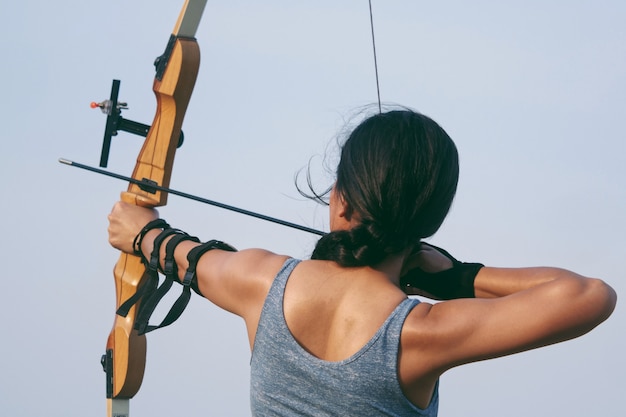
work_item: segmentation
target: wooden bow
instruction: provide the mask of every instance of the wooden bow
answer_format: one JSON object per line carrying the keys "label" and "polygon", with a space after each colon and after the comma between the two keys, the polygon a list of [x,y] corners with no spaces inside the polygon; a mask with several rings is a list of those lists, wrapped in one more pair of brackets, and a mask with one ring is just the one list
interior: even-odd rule
{"label": "wooden bow", "polygon": [[[132,176],[136,180],[148,180],[162,187],[168,187],[176,149],[179,139],[184,116],[194,87],[200,60],[199,48],[194,37],[207,0],[186,0],[164,53],[155,63],[156,73],[153,88],[157,101],[156,114],[139,155]],[[138,391],[142,382],[146,359],[146,336],[138,334],[134,327],[138,306],[134,305],[126,317],[116,315],[112,330],[108,338],[103,364],[107,373],[107,417],[127,417],[129,413],[129,401]],[[116,309],[136,292],[144,282],[145,268],[139,257],[122,253],[114,269],[116,289]],[[151,192],[142,190],[137,184],[130,184],[127,191],[121,194],[121,199],[126,202],[145,207],[157,207],[166,205],[168,195],[162,191]]]}

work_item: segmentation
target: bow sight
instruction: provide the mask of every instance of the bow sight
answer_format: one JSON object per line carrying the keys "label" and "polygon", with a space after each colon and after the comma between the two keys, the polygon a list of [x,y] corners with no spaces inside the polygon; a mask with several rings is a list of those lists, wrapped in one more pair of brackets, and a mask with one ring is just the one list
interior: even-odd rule
{"label": "bow sight", "polygon": [[[107,118],[99,167],[107,167],[112,137],[117,135],[120,130],[144,137],[147,136],[151,126],[123,118],[121,115],[122,110],[128,109],[127,103],[118,101],[120,85],[120,80],[113,79],[110,98],[101,102],[92,102],[90,106],[93,108],[100,108],[103,113],[107,115]],[[184,135],[181,130],[177,147],[178,149],[182,146],[184,139]]]}

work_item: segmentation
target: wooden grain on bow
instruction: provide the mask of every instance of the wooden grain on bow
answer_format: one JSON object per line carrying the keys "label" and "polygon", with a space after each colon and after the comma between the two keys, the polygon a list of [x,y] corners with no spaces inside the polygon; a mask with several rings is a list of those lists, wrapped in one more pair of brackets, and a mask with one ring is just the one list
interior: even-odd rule
{"label": "wooden grain on bow", "polygon": [[[168,187],[176,149],[179,139],[183,120],[194,86],[199,67],[200,55],[198,46],[194,36],[207,0],[186,0],[164,54],[155,61],[156,73],[153,88],[157,102],[156,115],[137,159],[132,178],[139,180],[147,179],[162,187]],[[129,401],[138,391],[142,382],[146,359],[146,338],[133,329],[138,308],[135,304],[126,317],[116,316],[106,347],[107,351],[103,364],[107,373],[107,412],[109,417],[126,417],[129,413]],[[137,291],[144,281],[145,268],[139,257],[122,253],[114,269],[116,289],[116,309]],[[127,191],[121,194],[121,199],[126,202],[145,207],[157,207],[166,205],[168,195],[161,191],[151,193],[141,189],[135,184],[130,184]]]}

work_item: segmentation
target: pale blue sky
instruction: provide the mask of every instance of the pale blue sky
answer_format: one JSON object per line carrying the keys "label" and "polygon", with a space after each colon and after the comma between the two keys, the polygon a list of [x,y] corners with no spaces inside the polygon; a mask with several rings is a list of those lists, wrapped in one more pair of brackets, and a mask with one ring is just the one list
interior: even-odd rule
{"label": "pale blue sky", "polygon": [[[442,2],[373,0],[382,99],[417,109],[436,119],[456,141],[461,155],[461,178],[458,195],[448,220],[432,240],[463,259],[498,266],[553,265],[605,279],[623,295],[626,223],[626,4],[622,1],[446,1]],[[89,107],[89,102],[108,98],[112,78],[122,79],[120,99],[129,103],[126,118],[150,124],[155,109],[152,61],[161,54],[183,1],[113,0],[104,2],[23,0],[0,3],[3,99],[0,103],[3,131],[0,146],[4,231],[1,254],[5,283],[0,299],[4,321],[0,351],[0,405],[3,416],[104,416],[104,376],[99,363],[114,315],[112,268],[119,255],[106,242],[106,215],[126,184],[58,164],[59,156],[96,166],[106,117]],[[318,228],[325,228],[326,210],[299,199],[292,177],[313,155],[322,155],[353,110],[376,101],[367,1],[257,1],[208,2],[197,36],[204,57],[184,126],[186,143],[177,153],[172,187]],[[611,319],[585,337],[545,349],[452,370],[441,379],[441,417],[527,416],[625,416],[626,314],[620,303]],[[249,416],[248,391],[249,352],[242,322],[197,297],[177,324],[149,335],[146,373],[140,393],[131,401],[132,416]],[[258,246],[299,257],[308,256],[315,237],[173,197],[161,213],[173,224],[206,239],[219,238],[239,248]],[[141,139],[122,133],[113,142],[109,169],[126,175],[131,172]]]}

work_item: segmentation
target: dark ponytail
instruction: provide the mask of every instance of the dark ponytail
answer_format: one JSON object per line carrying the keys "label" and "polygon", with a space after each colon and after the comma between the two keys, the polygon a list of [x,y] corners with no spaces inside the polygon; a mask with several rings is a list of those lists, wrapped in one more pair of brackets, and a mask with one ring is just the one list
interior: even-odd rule
{"label": "dark ponytail", "polygon": [[369,117],[356,127],[342,147],[340,163],[337,168],[335,190],[349,206],[359,221],[358,225],[349,230],[334,231],[320,239],[312,255],[312,259],[334,260],[343,266],[373,266],[385,259],[388,255],[397,253],[427,237],[432,235],[439,229],[449,210],[456,192],[458,177],[458,155],[455,145],[443,129],[430,118],[410,110],[395,110]]}
{"label": "dark ponytail", "polygon": [[326,235],[319,240],[310,259],[316,259],[333,260],[346,267],[378,264],[390,253],[395,252],[388,249],[392,246],[387,243],[385,238],[377,229],[373,224],[361,223],[349,230],[342,230],[333,232]]}

